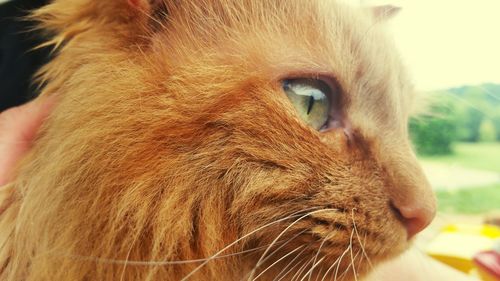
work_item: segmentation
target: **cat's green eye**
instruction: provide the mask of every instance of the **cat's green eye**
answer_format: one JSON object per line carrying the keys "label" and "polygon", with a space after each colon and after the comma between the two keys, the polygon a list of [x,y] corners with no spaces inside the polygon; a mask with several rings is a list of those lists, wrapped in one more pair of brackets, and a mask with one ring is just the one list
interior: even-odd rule
{"label": "cat's green eye", "polygon": [[323,81],[314,79],[292,79],[283,81],[283,89],[296,110],[300,118],[313,128],[317,130],[320,130],[325,127],[328,121],[330,112],[330,100],[329,96],[330,92],[330,88]]}

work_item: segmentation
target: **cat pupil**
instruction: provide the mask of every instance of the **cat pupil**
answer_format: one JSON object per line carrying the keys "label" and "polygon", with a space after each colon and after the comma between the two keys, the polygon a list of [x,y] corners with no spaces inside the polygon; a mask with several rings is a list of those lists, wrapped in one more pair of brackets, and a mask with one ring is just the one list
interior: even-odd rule
{"label": "cat pupil", "polygon": [[313,96],[311,95],[309,98],[309,102],[307,112],[308,116],[309,115],[314,105],[314,103],[315,101]]}

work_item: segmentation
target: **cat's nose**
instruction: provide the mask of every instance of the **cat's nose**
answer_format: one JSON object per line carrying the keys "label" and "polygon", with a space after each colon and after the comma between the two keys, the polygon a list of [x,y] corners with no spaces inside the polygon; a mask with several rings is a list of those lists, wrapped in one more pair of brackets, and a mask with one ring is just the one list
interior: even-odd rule
{"label": "cat's nose", "polygon": [[388,172],[389,178],[387,189],[390,201],[390,204],[396,215],[406,229],[408,241],[430,224],[435,216],[437,201],[433,190],[409,143],[402,143],[400,149],[390,154],[382,154],[385,166]]}
{"label": "cat's nose", "polygon": [[408,203],[395,202],[394,200],[391,204],[407,231],[407,239],[409,240],[412,238],[418,233],[427,227],[432,221],[435,215],[436,211],[435,203],[428,203],[435,201],[427,199],[420,201],[420,200]]}

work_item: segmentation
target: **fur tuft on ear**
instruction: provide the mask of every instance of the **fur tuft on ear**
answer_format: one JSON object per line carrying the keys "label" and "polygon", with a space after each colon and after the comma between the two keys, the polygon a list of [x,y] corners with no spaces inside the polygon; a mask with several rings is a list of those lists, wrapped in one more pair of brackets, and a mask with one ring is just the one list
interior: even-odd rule
{"label": "fur tuft on ear", "polygon": [[148,29],[149,22],[153,20],[154,15],[159,13],[154,9],[159,9],[163,6],[160,4],[161,0],[110,0],[104,1],[82,0],[56,0],[36,11],[29,17],[39,22],[39,28],[50,32],[54,34],[53,39],[39,47],[52,46],[59,47],[62,43],[89,29],[95,29],[108,30],[113,32],[113,34],[124,36],[131,36],[141,34]]}
{"label": "fur tuft on ear", "polygon": [[396,6],[390,5],[384,5],[380,6],[375,6],[370,8],[373,16],[377,21],[382,21],[387,20],[392,18],[400,12],[401,8]]}

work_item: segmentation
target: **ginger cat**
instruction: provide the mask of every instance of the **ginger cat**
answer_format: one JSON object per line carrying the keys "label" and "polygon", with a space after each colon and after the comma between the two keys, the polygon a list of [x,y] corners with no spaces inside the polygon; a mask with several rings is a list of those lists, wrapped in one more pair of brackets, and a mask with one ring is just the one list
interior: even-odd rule
{"label": "ginger cat", "polygon": [[435,200],[408,141],[407,122],[415,94],[395,49],[383,33],[383,12],[351,7],[334,0],[196,0],[188,1],[166,0],[57,0],[33,14],[51,35],[58,54],[41,72],[44,95],[58,95],[58,105],[44,126],[33,149],[18,170],[16,180],[3,190],[4,199],[0,217],[0,280],[72,280],[334,280],[353,280],[365,276],[374,265],[402,253],[410,244],[413,236],[429,223],[435,212]]}

